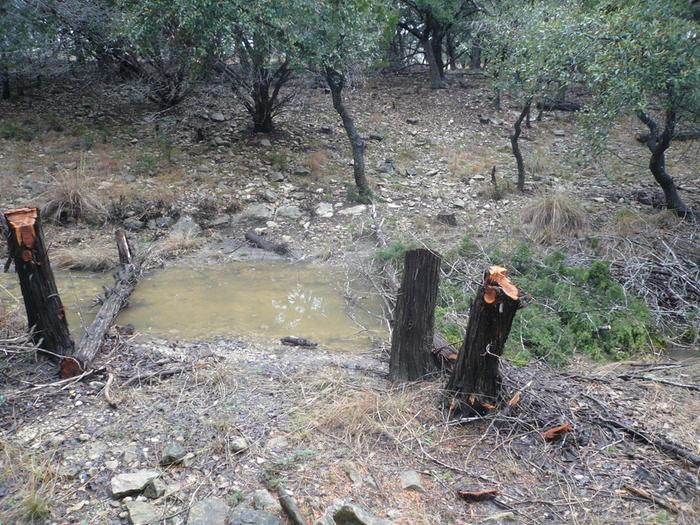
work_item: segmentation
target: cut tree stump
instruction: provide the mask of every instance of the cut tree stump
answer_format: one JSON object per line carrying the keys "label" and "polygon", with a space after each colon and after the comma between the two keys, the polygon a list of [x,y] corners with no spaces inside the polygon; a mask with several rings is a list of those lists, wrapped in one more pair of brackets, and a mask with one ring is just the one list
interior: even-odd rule
{"label": "cut tree stump", "polygon": [[417,249],[406,252],[403,277],[395,305],[394,324],[392,333],[389,377],[393,381],[413,381],[423,378],[438,371],[440,367],[435,355],[432,351],[434,336],[434,313],[437,297],[441,257],[428,249]]}
{"label": "cut tree stump", "polygon": [[106,291],[105,298],[94,320],[86,330],[79,342],[76,350],[69,356],[62,358],[60,365],[60,374],[63,379],[80,375],[88,369],[99,351],[105,336],[136,285],[142,269],[146,254],[134,254],[124,231],[118,230],[115,234],[120,263],[120,268],[115,275],[115,285]]}
{"label": "cut tree stump", "polygon": [[452,397],[449,411],[457,414],[483,413],[496,405],[500,388],[500,358],[510,331],[515,314],[520,306],[519,291],[509,280],[506,269],[498,266],[492,266],[485,272],[484,279],[470,308],[469,319],[463,345],[447,385],[447,390]]}
{"label": "cut tree stump", "polygon": [[[14,263],[19,279],[29,327],[32,331],[32,338],[37,345],[51,355],[59,357],[72,354],[75,345],[71,339],[64,306],[58,293],[44,241],[39,210],[35,208],[18,208],[5,213],[9,257]],[[9,261],[4,270],[9,268]]]}

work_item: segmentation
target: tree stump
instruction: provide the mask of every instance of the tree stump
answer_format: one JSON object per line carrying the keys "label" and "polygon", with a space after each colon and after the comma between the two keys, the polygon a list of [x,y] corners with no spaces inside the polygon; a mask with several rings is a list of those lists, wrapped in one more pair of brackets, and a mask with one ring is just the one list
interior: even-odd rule
{"label": "tree stump", "polygon": [[495,407],[500,389],[500,359],[516,312],[520,306],[519,290],[508,280],[506,269],[498,266],[492,266],[485,272],[484,283],[480,286],[475,299],[470,308],[469,319],[463,345],[446,388],[452,397],[450,408],[451,412],[466,414],[481,413]]}
{"label": "tree stump", "polygon": [[418,249],[406,252],[403,278],[396,302],[391,345],[390,368],[390,380],[395,381],[412,381],[420,379],[439,370],[439,363],[432,351],[434,335],[434,313],[437,297],[441,257],[428,249]]}
{"label": "tree stump", "polygon": [[38,346],[54,356],[61,356],[73,353],[74,344],[71,338],[63,304],[58,293],[53,274],[45,247],[39,211],[35,208],[21,208],[8,211],[4,214],[8,230],[8,248],[9,256],[14,262],[19,279],[29,326],[32,331],[32,338]]}

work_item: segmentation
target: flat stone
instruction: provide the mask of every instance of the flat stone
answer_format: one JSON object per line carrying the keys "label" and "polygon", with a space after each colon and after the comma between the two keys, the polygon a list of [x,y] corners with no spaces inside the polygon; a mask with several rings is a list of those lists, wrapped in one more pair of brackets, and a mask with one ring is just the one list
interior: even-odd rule
{"label": "flat stone", "polygon": [[367,210],[367,206],[362,204],[361,205],[353,206],[348,208],[340,209],[337,213],[341,215],[350,215],[354,216],[359,215],[363,213]]}
{"label": "flat stone", "polygon": [[485,176],[480,174],[479,174],[472,176],[472,180],[477,181],[481,181],[485,180]]}
{"label": "flat stone", "polygon": [[140,470],[135,472],[118,474],[112,478],[110,484],[112,494],[115,498],[120,499],[126,496],[137,494],[143,491],[148,482],[160,476],[160,472],[156,470]]}
{"label": "flat stone", "polygon": [[594,197],[592,200],[595,202],[599,203],[603,203],[605,202],[605,198],[603,197]]}
{"label": "flat stone", "polygon": [[138,219],[134,217],[129,217],[123,221],[123,225],[127,230],[134,231],[138,231],[142,230],[145,226],[143,222]]}
{"label": "flat stone", "polygon": [[129,522],[133,525],[147,525],[157,523],[161,521],[162,515],[157,509],[147,502],[135,501],[130,501],[125,504],[128,512]]}
{"label": "flat stone", "polygon": [[267,442],[266,447],[274,452],[279,452],[287,448],[289,444],[288,439],[284,436],[279,436],[272,438]]}
{"label": "flat stone", "polygon": [[231,223],[231,218],[228,214],[224,214],[214,218],[214,219],[208,222],[208,226],[212,228],[226,226]]}
{"label": "flat stone", "polygon": [[172,236],[176,236],[184,238],[189,237],[193,237],[201,233],[202,229],[190,215],[182,215],[179,219],[173,226],[171,233]]}
{"label": "flat stone", "polygon": [[362,485],[363,481],[362,476],[353,462],[348,461],[348,462],[343,463],[342,468],[355,487]]}
{"label": "flat stone", "polygon": [[412,470],[400,472],[400,479],[401,485],[404,490],[411,490],[421,492],[425,492],[425,488],[423,487],[420,474],[417,472]]}
{"label": "flat stone", "polygon": [[229,517],[229,525],[281,525],[281,521],[273,515],[267,512],[248,508],[243,506],[239,506],[233,511]]}
{"label": "flat stone", "polygon": [[148,483],[144,489],[143,494],[146,498],[152,499],[156,499],[161,497],[165,494],[167,490],[167,486],[164,481],[160,478],[156,478],[148,482]]}
{"label": "flat stone", "polygon": [[186,454],[186,450],[177,442],[170,442],[164,448],[160,462],[161,465],[169,465],[180,462],[184,458]]}
{"label": "flat stone", "polygon": [[211,497],[194,503],[190,509],[187,520],[187,525],[226,525],[229,511],[228,505],[221,498]]}
{"label": "flat stone", "polygon": [[407,123],[412,125],[416,125],[419,123],[419,119],[417,118],[407,118],[406,121]]}
{"label": "flat stone", "polygon": [[365,509],[356,504],[346,503],[336,503],[327,509],[323,517],[314,524],[317,525],[393,525],[392,522],[375,516]]}
{"label": "flat stone", "polygon": [[291,206],[286,206],[280,207],[277,211],[277,215],[283,217],[293,219],[297,219],[303,216],[303,212],[298,206],[294,206],[290,205]]}
{"label": "flat stone", "polygon": [[316,206],[315,211],[316,216],[323,218],[329,218],[333,217],[334,213],[334,209],[332,203],[326,203],[322,202]]}
{"label": "flat stone", "polygon": [[267,220],[272,218],[274,213],[273,209],[270,205],[266,204],[254,204],[249,206],[243,211],[243,215],[254,219],[263,220]]}
{"label": "flat stone", "polygon": [[453,202],[453,206],[457,208],[463,209],[465,208],[465,204],[464,200],[460,199],[455,199]]}
{"label": "flat stone", "polygon": [[269,189],[264,189],[259,195],[261,199],[267,202],[274,203],[277,199],[277,194],[273,191]]}
{"label": "flat stone", "polygon": [[566,136],[566,132],[563,130],[555,130],[554,129],[553,134],[558,137],[562,137]]}
{"label": "flat stone", "polygon": [[309,168],[305,167],[297,167],[296,169],[295,167],[293,174],[296,176],[308,176],[311,174],[311,170]]}
{"label": "flat stone", "polygon": [[371,140],[381,141],[384,140],[384,136],[382,134],[378,133],[374,132],[376,133],[370,133],[369,138]]}
{"label": "flat stone", "polygon": [[214,112],[210,115],[210,119],[215,122],[224,122],[226,119],[223,113],[219,112]]}
{"label": "flat stone", "polygon": [[173,218],[168,216],[163,216],[165,217],[156,218],[155,221],[155,226],[160,229],[168,228],[168,227],[172,226],[175,222]]}
{"label": "flat stone", "polygon": [[233,453],[239,453],[247,450],[249,446],[247,440],[243,437],[239,436],[231,439],[229,443],[230,448],[235,452]]}
{"label": "flat stone", "polygon": [[282,173],[276,172],[272,174],[271,173],[270,180],[272,182],[278,183],[284,181],[284,177]]}
{"label": "flat stone", "polygon": [[446,224],[450,226],[457,226],[457,220],[455,214],[451,212],[446,211],[442,211],[438,213],[437,218],[438,222]]}
{"label": "flat stone", "polygon": [[264,489],[255,490],[252,498],[255,509],[267,511],[278,512],[282,510],[280,503],[270,492]]}
{"label": "flat stone", "polygon": [[405,170],[405,175],[408,177],[415,177],[417,174],[417,172],[415,168],[411,167]]}
{"label": "flat stone", "polygon": [[272,146],[271,141],[267,138],[262,138],[259,142],[260,145],[264,147],[270,147]]}
{"label": "flat stone", "polygon": [[324,126],[320,128],[320,132],[327,135],[331,135],[333,134],[333,130],[331,127],[327,126]]}

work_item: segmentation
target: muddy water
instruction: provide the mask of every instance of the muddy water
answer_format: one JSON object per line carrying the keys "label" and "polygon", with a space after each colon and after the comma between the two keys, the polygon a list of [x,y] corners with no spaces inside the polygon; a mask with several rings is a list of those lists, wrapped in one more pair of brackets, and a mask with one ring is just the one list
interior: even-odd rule
{"label": "muddy water", "polygon": [[[132,324],[140,334],[174,340],[205,340],[242,337],[268,341],[291,335],[308,338],[331,350],[362,351],[370,348],[373,339],[387,335],[377,315],[382,311],[377,299],[366,298],[350,306],[342,293],[344,277],[328,269],[270,261],[258,261],[206,266],[201,268],[169,267],[143,277],[130,299],[130,306],[121,313],[118,324]],[[57,272],[56,278],[58,287],[69,314],[71,328],[81,326],[75,311],[82,312],[83,323],[88,323],[95,310],[88,309],[92,298],[99,293],[102,285],[110,282],[111,276]],[[0,300],[7,303],[9,293],[20,299],[15,275],[0,276]]]}

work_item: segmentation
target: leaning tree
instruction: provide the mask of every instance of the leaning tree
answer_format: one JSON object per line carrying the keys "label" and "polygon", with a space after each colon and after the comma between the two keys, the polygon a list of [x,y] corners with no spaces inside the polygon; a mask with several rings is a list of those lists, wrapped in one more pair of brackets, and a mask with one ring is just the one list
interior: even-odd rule
{"label": "leaning tree", "polygon": [[664,192],[666,207],[682,217],[697,219],[696,213],[685,204],[672,177],[666,169],[666,155],[674,140],[683,130],[696,130],[700,125],[700,20],[692,2],[675,0],[642,0],[632,3],[617,0],[601,3],[591,15],[596,25],[590,35],[588,45],[595,51],[587,73],[596,94],[589,120],[595,130],[601,132],[609,128],[624,114],[634,115],[649,131],[644,140],[650,153],[648,166],[655,180]]}
{"label": "leaning tree", "polygon": [[355,75],[362,72],[377,62],[391,37],[392,13],[383,0],[299,0],[296,4],[296,18],[303,27],[296,35],[295,47],[301,60],[308,69],[324,76],[331,93],[333,105],[340,117],[352,148],[354,180],[361,199],[370,199],[371,190],[365,174],[365,143],[355,124],[354,119],[344,99],[344,91]]}

